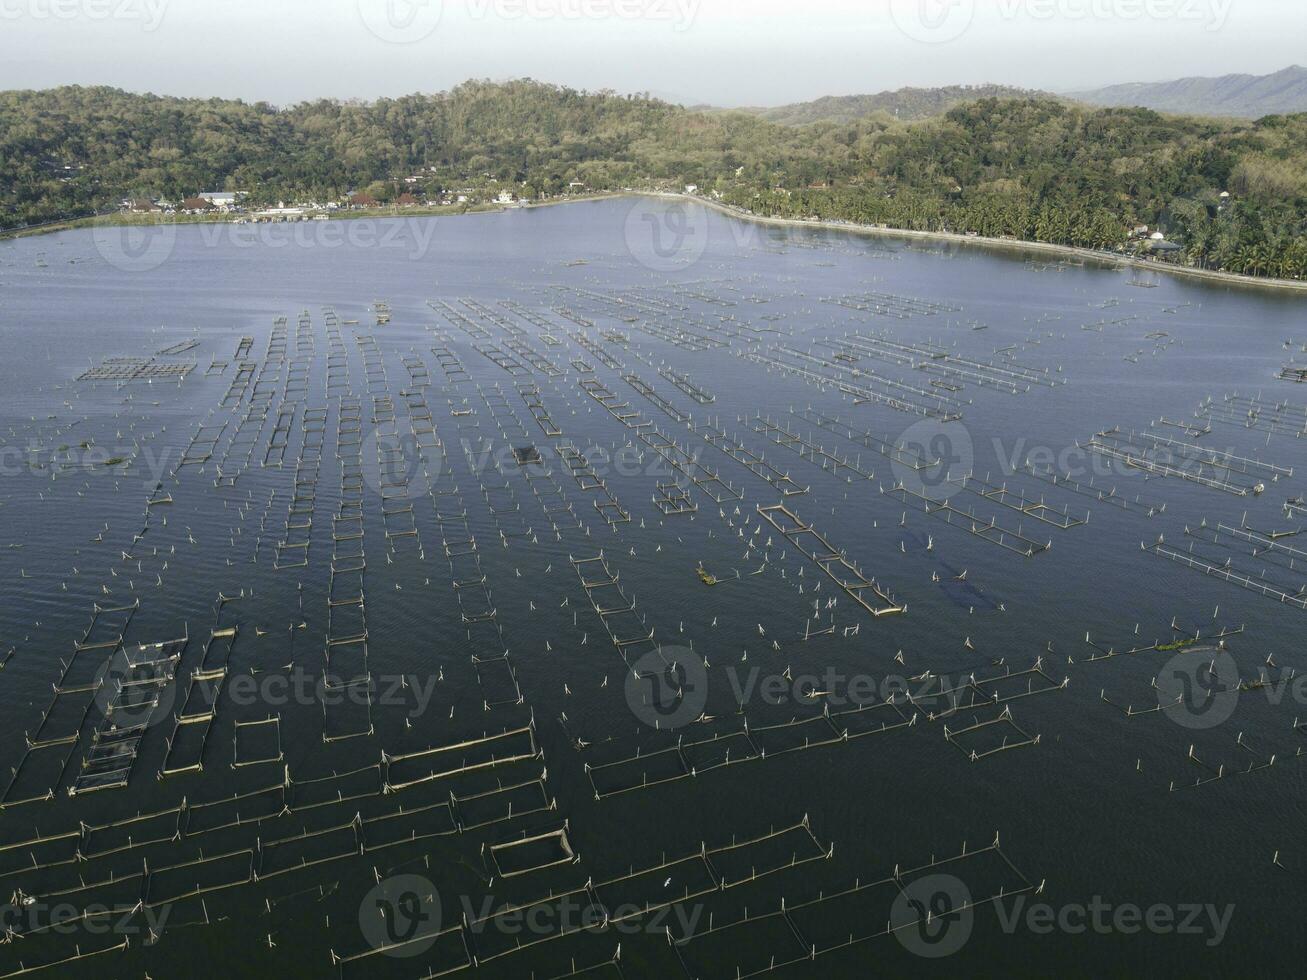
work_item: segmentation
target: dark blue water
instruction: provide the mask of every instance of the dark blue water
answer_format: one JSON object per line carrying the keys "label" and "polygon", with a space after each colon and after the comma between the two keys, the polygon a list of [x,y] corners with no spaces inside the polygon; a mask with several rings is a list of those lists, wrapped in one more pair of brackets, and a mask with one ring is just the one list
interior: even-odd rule
{"label": "dark blue water", "polygon": [[[1290,915],[1307,862],[1296,832],[1302,800],[1299,571],[1296,498],[1306,469],[1299,388],[1275,377],[1307,340],[1301,298],[980,249],[756,226],[645,201],[612,201],[502,214],[277,226],[78,231],[0,244],[4,478],[0,483],[2,773],[17,768],[0,815],[0,863],[17,940],[0,948],[0,976],[39,965],[63,975],[267,974],[420,976],[458,968],[487,975],[737,976],[926,972],[1290,972],[1303,950]],[[132,763],[100,762],[125,650],[188,637],[151,710],[117,713],[141,725]],[[1173,465],[1246,494],[1115,466],[1077,446],[1116,426],[1200,447]],[[1021,535],[1015,552],[892,493],[899,482]],[[907,610],[874,618],[798,547],[840,572],[839,553]],[[183,381],[77,381],[107,358],[195,364]],[[197,673],[226,662],[212,722],[179,726]],[[822,535],[790,541],[756,512],[783,499],[763,474],[790,476],[786,506]],[[1288,595],[1284,602],[1141,549],[1158,542]],[[655,731],[642,692],[666,691],[648,672],[667,661],[687,687]],[[736,493],[694,484],[650,447],[669,439]],[[323,704],[322,674],[372,680],[370,703]],[[1119,495],[1106,503],[1022,472],[1025,461]],[[599,553],[620,584],[593,592],[619,638],[655,637],[618,649],[581,583],[600,580]],[[658,485],[680,482],[697,511],[668,516],[657,505]],[[89,773],[125,768],[127,785],[69,795]],[[915,452],[949,462],[953,484],[901,462]],[[584,452],[606,490],[568,472],[564,448]],[[383,793],[380,758],[453,747],[393,766]],[[1232,470],[1192,464],[1203,449],[1235,457]],[[901,446],[898,466],[850,430]],[[507,451],[530,444],[545,463],[520,467]],[[524,904],[534,917],[477,919]],[[669,374],[708,393],[696,401]]]}

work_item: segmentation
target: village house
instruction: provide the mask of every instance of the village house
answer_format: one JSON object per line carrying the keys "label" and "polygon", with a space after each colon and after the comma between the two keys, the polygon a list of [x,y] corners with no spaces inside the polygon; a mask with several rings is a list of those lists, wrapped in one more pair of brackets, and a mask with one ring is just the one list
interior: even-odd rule
{"label": "village house", "polygon": [[215,207],[221,210],[230,210],[235,208],[240,199],[246,195],[242,192],[209,191],[201,192],[196,196],[209,202]]}

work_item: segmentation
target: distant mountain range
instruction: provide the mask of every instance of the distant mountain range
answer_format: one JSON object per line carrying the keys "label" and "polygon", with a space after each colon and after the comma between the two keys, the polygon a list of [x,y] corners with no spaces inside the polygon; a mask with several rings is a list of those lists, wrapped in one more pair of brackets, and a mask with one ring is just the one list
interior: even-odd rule
{"label": "distant mountain range", "polygon": [[939,115],[959,104],[985,98],[1012,98],[1051,97],[1046,93],[1002,85],[985,84],[976,86],[960,85],[932,88],[904,88],[872,94],[824,97],[814,101],[767,108],[745,107],[738,109],[782,125],[797,126],[821,122],[847,123],[865,118],[877,112],[883,112],[905,121],[917,120]]}
{"label": "distant mountain range", "polygon": [[1159,83],[1132,83],[1116,85],[1091,91],[1068,93],[1068,97],[1100,106],[1141,106],[1164,112],[1254,118],[1268,115],[1307,112],[1307,67],[1292,66],[1276,73],[1262,76],[1235,74],[1212,78],[1194,77]]}

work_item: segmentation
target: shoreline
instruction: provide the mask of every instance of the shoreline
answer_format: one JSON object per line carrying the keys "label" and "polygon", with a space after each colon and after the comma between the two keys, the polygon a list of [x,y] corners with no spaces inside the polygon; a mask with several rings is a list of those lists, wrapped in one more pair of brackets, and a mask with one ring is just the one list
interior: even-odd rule
{"label": "shoreline", "polygon": [[[513,210],[526,210],[630,196],[627,192],[601,192],[585,195],[510,206],[494,203],[474,205],[416,206],[404,208],[379,208],[356,211],[336,211],[318,210],[305,212],[309,217],[290,221],[247,222],[253,224],[297,224],[316,220],[339,221],[412,217],[455,217],[472,214],[506,213]],[[160,216],[144,213],[114,211],[108,214],[56,220],[39,225],[0,231],[0,240],[18,239],[91,227],[127,227],[168,223],[181,226],[191,225],[240,224],[240,219],[226,214],[189,214]]]}
{"label": "shoreline", "polygon": [[691,201],[741,220],[776,226],[830,230],[875,237],[928,240],[975,246],[990,251],[1036,253],[1079,258],[1099,263],[1106,267],[1129,267],[1145,271],[1238,286],[1293,292],[1307,292],[1307,281],[1255,277],[1215,270],[1207,270],[1148,261],[1125,255],[1116,255],[1079,247],[1014,239],[976,236],[955,233],[917,231],[835,221],[794,218],[782,218],[746,213],[724,204],[700,197],[670,192],[651,192],[628,196],[644,196]]}
{"label": "shoreline", "polygon": [[[1108,268],[1129,268],[1190,279],[1258,289],[1292,292],[1307,292],[1307,281],[1261,277],[1161,263],[1079,247],[1015,239],[977,236],[948,232],[919,231],[837,221],[785,218],[749,213],[707,198],[669,191],[613,191],[510,206],[496,204],[445,208],[415,207],[403,209],[378,209],[343,213],[317,212],[330,221],[409,217],[455,217],[470,214],[506,213],[513,210],[531,210],[612,199],[643,197],[690,202],[743,221],[770,226],[827,230],[872,237],[943,242],[977,247],[991,252],[1032,253],[1094,261]],[[0,241],[80,229],[97,225],[122,226],[156,222],[147,215],[115,214],[70,219],[32,227],[0,232]],[[237,222],[215,216],[187,215],[170,217],[170,224],[220,224]]]}

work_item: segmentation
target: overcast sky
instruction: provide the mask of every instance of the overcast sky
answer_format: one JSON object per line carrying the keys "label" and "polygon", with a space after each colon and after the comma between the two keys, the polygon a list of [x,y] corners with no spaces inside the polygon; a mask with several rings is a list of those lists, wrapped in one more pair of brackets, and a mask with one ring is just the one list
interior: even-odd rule
{"label": "overcast sky", "polygon": [[99,84],[172,95],[236,97],[285,104],[316,97],[365,98],[442,90],[470,77],[531,77],[581,88],[644,91],[685,103],[768,105],[913,85],[996,82],[1064,92],[1119,82],[1238,72],[1267,73],[1307,59],[1307,2],[1300,0],[626,0],[0,0],[0,88],[40,88],[72,83]]}

